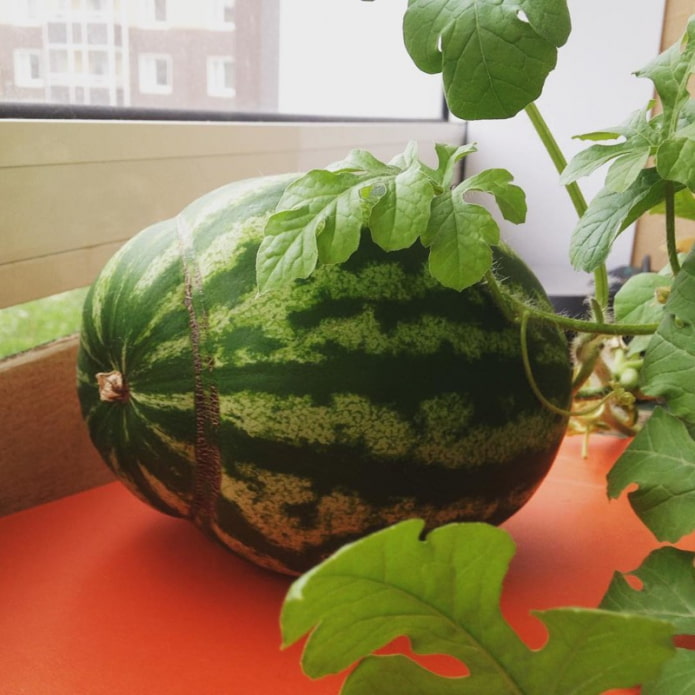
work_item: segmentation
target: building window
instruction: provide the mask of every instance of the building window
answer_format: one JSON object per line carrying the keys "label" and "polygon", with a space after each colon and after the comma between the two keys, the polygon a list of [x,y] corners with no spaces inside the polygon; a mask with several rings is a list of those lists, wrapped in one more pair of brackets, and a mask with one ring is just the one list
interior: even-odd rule
{"label": "building window", "polygon": [[170,94],[172,91],[172,63],[171,56],[165,55],[143,54],[139,56],[139,88],[141,93],[152,94]]}
{"label": "building window", "polygon": [[217,27],[230,28],[234,26],[235,22],[235,0],[212,0],[213,8],[213,17],[212,15],[213,26]]}
{"label": "building window", "polygon": [[105,11],[106,7],[106,0],[89,0],[87,4],[90,11],[96,13],[100,13]]}
{"label": "building window", "polygon": [[143,20],[144,24],[149,25],[155,24],[158,25],[166,24],[168,20],[168,13],[167,0],[146,0],[142,6],[143,14]]}
{"label": "building window", "polygon": [[43,77],[42,54],[41,50],[23,49],[18,49],[14,51],[14,80],[16,85],[20,87],[43,87]]}
{"label": "building window", "polygon": [[[51,49],[49,52],[49,71],[51,75],[68,75],[70,71],[69,55],[67,49]],[[80,65],[76,64],[74,68],[81,69]]]}
{"label": "building window", "polygon": [[106,51],[97,51],[88,51],[88,69],[89,73],[96,81],[103,82],[108,80],[109,70],[108,55]]}
{"label": "building window", "polygon": [[234,97],[236,94],[235,79],[234,62],[231,57],[220,57],[210,56],[207,60],[207,91],[209,96],[224,97]]}

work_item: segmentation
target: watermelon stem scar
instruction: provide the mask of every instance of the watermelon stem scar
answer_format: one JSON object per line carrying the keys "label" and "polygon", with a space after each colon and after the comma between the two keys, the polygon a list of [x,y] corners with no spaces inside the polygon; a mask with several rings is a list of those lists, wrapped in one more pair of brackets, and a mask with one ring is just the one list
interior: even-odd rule
{"label": "watermelon stem scar", "polygon": [[98,384],[100,400],[107,402],[124,402],[128,400],[129,396],[129,391],[122,374],[118,371],[113,371],[109,372],[100,372],[95,375]]}

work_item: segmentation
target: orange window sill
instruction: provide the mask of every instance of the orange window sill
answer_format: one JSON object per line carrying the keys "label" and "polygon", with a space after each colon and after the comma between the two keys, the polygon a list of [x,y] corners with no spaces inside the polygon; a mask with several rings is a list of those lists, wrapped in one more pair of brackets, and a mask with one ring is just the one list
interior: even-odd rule
{"label": "orange window sill", "polygon": [[[259,569],[214,544],[187,523],[158,514],[138,501],[118,483],[112,483],[0,519],[0,597],[0,692],[9,694],[54,695],[174,695],[240,693],[283,695],[337,694],[343,677],[311,681],[301,673],[299,645],[281,652],[278,616],[290,579]],[[531,646],[539,646],[544,640],[543,628],[529,611],[561,606],[597,606],[615,571],[633,571],[658,543],[635,516],[625,497],[609,502],[605,489],[605,474],[626,443],[611,437],[594,437],[588,461],[580,458],[580,438],[567,439],[548,478],[528,505],[504,525],[518,545],[505,586],[502,605],[505,616]],[[695,548],[695,536],[679,546]]]}

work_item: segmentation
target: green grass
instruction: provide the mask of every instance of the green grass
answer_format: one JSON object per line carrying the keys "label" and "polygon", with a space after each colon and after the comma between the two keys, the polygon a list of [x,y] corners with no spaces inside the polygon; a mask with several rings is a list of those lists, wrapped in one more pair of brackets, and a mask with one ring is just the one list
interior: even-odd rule
{"label": "green grass", "polygon": [[0,310],[0,358],[9,356],[73,333],[79,330],[81,319],[81,311],[87,288],[81,288],[71,291]]}

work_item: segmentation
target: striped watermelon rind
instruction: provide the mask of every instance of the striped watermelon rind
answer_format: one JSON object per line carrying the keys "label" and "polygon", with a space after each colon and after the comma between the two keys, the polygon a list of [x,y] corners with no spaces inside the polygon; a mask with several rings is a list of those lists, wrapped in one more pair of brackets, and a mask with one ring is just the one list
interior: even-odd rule
{"label": "striped watermelon rind", "polygon": [[[343,265],[319,267],[311,277],[262,295],[256,290],[255,259],[265,225],[293,175],[238,182],[214,191],[188,206],[179,216],[147,228],[118,251],[92,286],[85,303],[78,367],[78,392],[92,440],[108,465],[137,496],[161,511],[188,518],[230,548],[261,565],[289,574],[301,573],[347,541],[409,516],[423,517],[429,526],[468,519],[500,523],[526,502],[545,476],[565,431],[566,419],[540,406],[528,385],[521,362],[518,329],[500,313],[482,283],[458,293],[440,286],[426,271],[426,250],[419,246],[386,254],[365,233],[359,251]],[[565,337],[553,327],[533,323],[529,338],[534,372],[545,395],[563,407],[570,399],[570,371]],[[507,248],[496,251],[496,272],[533,303],[547,306],[546,295],[527,267]]]}

